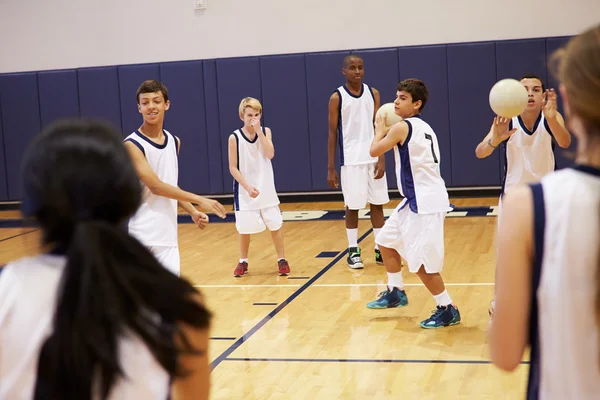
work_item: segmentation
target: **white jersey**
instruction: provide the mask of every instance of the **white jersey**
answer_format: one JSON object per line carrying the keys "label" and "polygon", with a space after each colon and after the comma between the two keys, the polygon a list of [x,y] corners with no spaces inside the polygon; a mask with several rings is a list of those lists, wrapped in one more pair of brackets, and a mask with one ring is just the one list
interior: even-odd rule
{"label": "white jersey", "polygon": [[[142,203],[136,213],[129,221],[129,232],[146,246],[178,246],[177,219],[177,200],[155,195],[142,182],[143,190],[143,196]],[[163,145],[156,144],[145,136],[136,131],[129,135],[125,140],[134,143],[144,154],[151,168],[161,181],[173,186],[178,186],[178,165],[177,144],[174,136],[164,129],[165,140]]]}
{"label": "white jersey", "polygon": [[533,186],[535,233],[535,259],[532,283],[532,350],[529,385],[530,398],[549,399],[576,399],[580,400],[597,399],[600,393],[599,340],[596,299],[600,233],[600,169],[576,165],[548,175]]}
{"label": "white jersey", "polygon": [[369,150],[374,137],[374,96],[370,88],[365,84],[363,84],[360,96],[352,95],[345,86],[341,86],[335,91],[339,94],[338,141],[340,152],[340,165],[355,165],[375,163],[378,159],[369,155]]}
{"label": "white jersey", "polygon": [[451,211],[447,189],[440,172],[440,154],[437,137],[431,126],[417,116],[403,120],[408,124],[409,131],[405,143],[394,147],[397,183],[400,194],[405,198],[400,205],[400,210],[408,205],[413,212],[420,214],[426,214]]}
{"label": "white jersey", "polygon": [[544,175],[555,170],[555,159],[553,151],[553,140],[551,131],[542,113],[540,115],[536,121],[532,131],[528,130],[520,116],[514,117],[509,124],[509,130],[517,127],[517,130],[508,140],[504,142],[506,158],[505,167],[505,175],[503,187],[503,192],[506,193],[510,188],[522,183],[531,183],[538,182]]}
{"label": "white jersey", "polygon": [[[37,378],[38,361],[41,349],[45,341],[52,332],[52,327],[60,281],[66,262],[66,257],[55,255],[42,255],[16,261],[7,265],[0,275],[0,399],[32,399]],[[156,360],[141,339],[128,334],[119,340],[119,357],[126,379],[117,380],[108,399],[166,399],[169,393],[169,375]]]}
{"label": "white jersey", "polygon": [[[243,133],[240,128],[232,133],[236,140],[238,160],[237,161],[237,167],[248,184],[258,189],[259,195],[255,198],[251,198],[248,192],[234,179],[233,183],[234,199],[234,211],[256,210],[268,208],[279,204],[279,199],[275,189],[274,174],[271,161],[264,154],[262,146],[257,134],[252,141]],[[266,135],[264,126],[261,134]]]}

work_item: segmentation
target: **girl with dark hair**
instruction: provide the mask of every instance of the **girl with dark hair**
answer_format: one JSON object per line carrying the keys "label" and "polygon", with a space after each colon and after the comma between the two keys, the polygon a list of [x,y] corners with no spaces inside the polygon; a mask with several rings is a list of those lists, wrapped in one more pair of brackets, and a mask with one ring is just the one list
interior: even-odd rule
{"label": "girl with dark hair", "polygon": [[142,244],[128,234],[122,226],[139,206],[142,194],[139,179],[118,133],[102,123],[70,119],[53,125],[33,140],[25,154],[22,169],[24,196],[22,207],[23,214],[36,220],[43,234],[44,254],[8,263],[0,277],[0,399],[168,399],[207,399],[209,390],[208,333],[211,315],[191,284],[166,270]]}

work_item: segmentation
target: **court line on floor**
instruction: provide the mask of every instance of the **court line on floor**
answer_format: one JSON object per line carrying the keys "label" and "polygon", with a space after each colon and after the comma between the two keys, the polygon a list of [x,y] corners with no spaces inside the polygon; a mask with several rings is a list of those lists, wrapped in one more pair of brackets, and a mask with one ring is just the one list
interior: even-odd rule
{"label": "court line on floor", "polygon": [[1,239],[0,238],[0,242],[3,242],[14,238],[28,234],[34,232],[38,231],[40,229],[35,229],[30,231],[29,231],[18,234],[7,238]]}
{"label": "court line on floor", "polygon": [[[491,361],[487,360],[460,360],[412,359],[319,359],[297,358],[237,358],[234,357],[225,359],[225,361],[235,361],[258,362],[298,362],[321,363],[402,363],[425,364],[491,364]],[[521,361],[521,364],[530,364],[530,361]]]}
{"label": "court line on floor", "polygon": [[[253,284],[241,285],[226,284],[220,285],[217,284],[213,285],[208,284],[206,285],[193,285],[197,288],[275,288],[299,287],[304,286],[299,284],[259,284],[251,285]],[[385,283],[380,283],[350,284],[339,283],[341,284],[316,284],[310,286],[312,287],[374,287],[385,286]],[[455,287],[468,286],[474,287],[479,286],[493,286],[496,284],[492,282],[483,282],[479,283],[445,283],[445,286]],[[404,287],[422,287],[425,286],[421,283],[410,284],[405,283]]]}
{"label": "court line on floor", "polygon": [[[308,281],[302,285],[299,289],[293,292],[290,296],[247,332],[215,359],[211,362],[211,371],[213,370],[231,354],[240,347],[243,343],[247,341],[262,327],[280,312],[284,308],[303,292],[330,269],[348,253],[348,249],[345,249],[336,257]],[[358,239],[359,243],[367,237],[372,231],[372,227]]]}

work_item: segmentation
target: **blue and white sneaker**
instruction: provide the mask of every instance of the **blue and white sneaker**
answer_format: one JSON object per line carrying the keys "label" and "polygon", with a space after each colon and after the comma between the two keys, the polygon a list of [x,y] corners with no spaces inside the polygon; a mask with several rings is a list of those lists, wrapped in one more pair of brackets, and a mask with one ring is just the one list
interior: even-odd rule
{"label": "blue and white sneaker", "polygon": [[389,286],[385,291],[381,292],[378,296],[378,299],[367,304],[367,308],[376,309],[381,309],[403,307],[408,305],[408,300],[405,291],[401,290],[394,286],[390,292]]}
{"label": "blue and white sneaker", "polygon": [[420,323],[420,327],[427,329],[432,329],[441,328],[458,324],[461,322],[461,318],[460,313],[458,309],[455,305],[451,304],[447,306],[437,306],[437,309],[433,311],[432,316],[425,320]]}

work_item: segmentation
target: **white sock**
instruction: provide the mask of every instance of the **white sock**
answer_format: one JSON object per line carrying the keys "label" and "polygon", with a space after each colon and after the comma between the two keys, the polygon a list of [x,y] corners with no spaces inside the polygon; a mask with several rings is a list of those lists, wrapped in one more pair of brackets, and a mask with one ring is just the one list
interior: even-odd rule
{"label": "white sock", "polygon": [[355,229],[347,229],[348,245],[349,248],[354,247],[358,247],[358,242],[357,244],[358,236],[358,228],[353,228]]}
{"label": "white sock", "polygon": [[442,293],[433,296],[436,301],[438,306],[446,306],[452,304],[452,301],[447,291],[445,289]]}
{"label": "white sock", "polygon": [[284,258],[278,258],[278,262],[283,261],[281,260],[286,260],[285,256]]}
{"label": "white sock", "polygon": [[240,263],[244,262],[248,263],[248,258],[240,258],[239,261]]}
{"label": "white sock", "polygon": [[402,272],[400,271],[401,272],[391,273],[387,272],[388,280],[388,287],[393,288],[393,287],[397,287],[398,289],[403,290],[403,281]]}
{"label": "white sock", "polygon": [[[373,228],[374,239],[376,240],[378,235],[382,228]],[[377,244],[375,241],[375,249],[379,249]]]}

